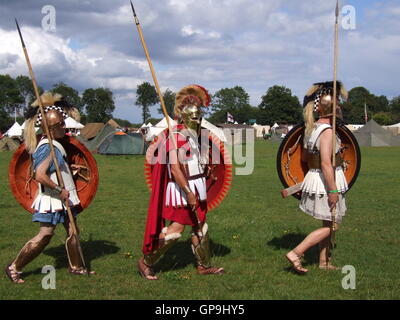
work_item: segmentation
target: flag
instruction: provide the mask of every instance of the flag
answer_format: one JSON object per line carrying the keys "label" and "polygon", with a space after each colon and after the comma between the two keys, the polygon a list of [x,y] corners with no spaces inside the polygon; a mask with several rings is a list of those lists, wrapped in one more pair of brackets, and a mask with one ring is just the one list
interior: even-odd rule
{"label": "flag", "polygon": [[365,123],[369,122],[368,121],[367,106],[365,102],[364,105],[364,111]]}
{"label": "flag", "polygon": [[227,123],[234,123],[235,122],[233,117],[228,111],[227,116]]}

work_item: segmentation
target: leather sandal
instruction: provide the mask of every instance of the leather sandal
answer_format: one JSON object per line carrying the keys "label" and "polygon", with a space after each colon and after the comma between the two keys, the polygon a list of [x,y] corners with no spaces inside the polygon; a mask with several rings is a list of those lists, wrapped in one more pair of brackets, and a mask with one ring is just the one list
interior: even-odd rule
{"label": "leather sandal", "polygon": [[330,260],[327,264],[325,261],[320,261],[319,268],[319,269],[324,270],[338,270],[339,268],[330,263]]}
{"label": "leather sandal", "polygon": [[21,284],[25,282],[20,276],[22,272],[19,272],[14,269],[11,263],[6,267],[5,272],[6,274],[9,279],[14,283]]}
{"label": "leather sandal", "polygon": [[153,269],[144,262],[144,257],[140,258],[137,265],[138,269],[139,272],[142,277],[148,280],[158,280],[158,279],[155,274]]}
{"label": "leather sandal", "polygon": [[88,273],[88,270],[83,268],[81,269],[77,269],[71,268],[69,265],[68,270],[68,271],[70,274],[77,275],[87,275],[89,272],[89,275],[93,275],[97,273],[94,271],[89,271]]}
{"label": "leather sandal", "polygon": [[196,267],[198,275],[221,275],[225,273],[225,272],[224,268],[210,267],[207,268],[200,265]]}
{"label": "leather sandal", "polygon": [[[292,265],[295,272],[299,274],[304,274],[308,272],[308,270],[303,267],[301,262],[301,258],[304,256],[297,254],[293,249],[292,251],[285,255],[285,256],[287,259]],[[289,258],[289,254],[292,253],[296,256],[296,259],[293,259]]]}

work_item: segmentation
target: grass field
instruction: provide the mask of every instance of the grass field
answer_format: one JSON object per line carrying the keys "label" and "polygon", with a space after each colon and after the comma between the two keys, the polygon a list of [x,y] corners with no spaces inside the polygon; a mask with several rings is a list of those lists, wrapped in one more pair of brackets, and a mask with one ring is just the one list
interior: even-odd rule
{"label": "grass field", "polygon": [[[50,244],[40,256],[25,268],[24,277],[26,281],[24,285],[14,285],[6,278],[3,269],[15,256],[28,239],[36,234],[39,225],[31,222],[31,216],[22,209],[11,194],[8,184],[8,166],[12,153],[0,152],[0,260],[1,272],[0,299],[213,299],[400,299],[400,275],[399,258],[400,236],[400,202],[399,198],[400,166],[400,147],[362,148],[362,167],[357,181],[347,196],[348,211],[337,237],[337,248],[334,253],[335,263],[340,266],[353,265],[356,271],[356,289],[343,289],[341,284],[344,274],[339,271],[322,271],[317,268],[317,249],[313,248],[305,255],[306,265],[311,271],[305,276],[299,276],[291,272],[284,255],[311,231],[320,226],[319,222],[300,212],[296,198],[282,199],[280,195],[281,185],[276,173],[275,164],[276,153],[279,145],[264,141],[257,141],[255,148],[255,166],[253,174],[246,176],[234,176],[231,190],[221,206],[209,213],[208,220],[214,255],[213,265],[225,267],[227,273],[220,277],[202,277],[195,274],[190,246],[188,228],[180,241],[158,264],[159,281],[144,281],[136,271],[136,261],[140,256],[149,196],[143,174],[143,156],[96,156],[100,174],[100,185],[94,202],[79,218],[83,250],[88,264],[98,273],[90,277],[71,276],[67,272],[67,260],[64,251],[64,228],[59,226]],[[40,284],[44,276],[40,269],[45,265],[56,266],[56,290],[43,290]]]}

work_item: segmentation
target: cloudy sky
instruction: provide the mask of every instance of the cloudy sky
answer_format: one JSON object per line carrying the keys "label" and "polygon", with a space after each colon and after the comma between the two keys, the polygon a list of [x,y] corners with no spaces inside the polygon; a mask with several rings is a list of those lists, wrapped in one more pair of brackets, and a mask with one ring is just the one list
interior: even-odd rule
{"label": "cloudy sky", "polygon": [[[196,83],[206,87],[212,94],[222,88],[228,88],[240,85],[250,94],[250,104],[257,106],[261,101],[261,97],[271,85],[284,85],[302,100],[303,95],[313,82],[331,80],[333,75],[334,0],[133,0],[162,90],[168,88],[175,91],[188,84]],[[14,16],[19,21],[38,83],[47,90],[55,83],[62,81],[81,92],[88,88],[107,87],[113,91],[116,104],[115,117],[127,119],[133,122],[141,122],[141,110],[134,105],[136,86],[144,81],[153,83],[132,15],[129,0],[0,0],[0,74],[9,74],[14,77],[20,74],[28,75],[27,69],[15,25]],[[398,77],[400,73],[400,1],[340,0],[340,6],[351,5],[355,10],[355,20],[347,20],[352,14],[348,11],[344,12],[344,28],[340,27],[339,59],[338,78],[343,81],[347,89],[357,86],[364,86],[376,95],[385,95],[390,98],[400,95]],[[49,30],[47,5],[55,8],[55,30]],[[155,106],[152,110],[152,116],[160,117]],[[348,29],[348,22],[355,24],[355,29]]]}

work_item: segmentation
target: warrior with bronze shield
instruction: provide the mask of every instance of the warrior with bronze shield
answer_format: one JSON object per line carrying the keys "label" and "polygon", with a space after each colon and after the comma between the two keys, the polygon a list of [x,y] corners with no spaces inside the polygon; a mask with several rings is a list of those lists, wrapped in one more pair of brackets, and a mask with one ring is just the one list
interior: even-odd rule
{"label": "warrior with bronze shield", "polygon": [[[203,87],[196,85],[190,85],[180,90],[176,96],[174,111],[178,125],[172,128],[173,134],[165,133],[159,136],[148,150],[147,157],[158,157],[156,162],[152,165],[150,178],[151,192],[143,249],[143,257],[138,260],[138,272],[147,280],[157,280],[153,267],[162,255],[176,243],[187,225],[192,227],[192,249],[195,257],[197,273],[201,275],[222,275],[225,269],[211,266],[211,253],[208,226],[206,222],[206,215],[213,198],[221,201],[229,186],[228,172],[230,168],[227,163],[219,163],[222,174],[218,177],[218,173],[210,162],[212,157],[208,151],[204,152],[204,148],[209,147],[209,138],[202,139],[204,119],[202,119],[202,108],[208,106],[210,98],[207,92]],[[157,146],[157,152],[153,151],[155,146]],[[212,183],[218,179],[216,184]],[[165,220],[169,221],[168,226]]]}
{"label": "warrior with bronze shield", "polygon": [[[77,119],[79,112],[59,95],[46,92],[40,96],[40,101],[36,100],[26,114],[27,120],[24,132],[24,144],[16,151],[10,164],[9,178],[13,193],[24,208],[32,213],[32,221],[40,224],[38,234],[27,242],[14,259],[5,269],[6,274],[13,283],[24,283],[21,274],[24,267],[38,256],[50,242],[59,223],[63,224],[67,234],[65,245],[69,264],[68,271],[77,275],[88,274],[88,270],[85,265],[79,241],[79,230],[76,224],[76,215],[86,207],[96,192],[98,179],[95,161],[86,148],[74,139],[65,135],[65,120],[68,115]],[[82,164],[72,164],[70,160],[80,158],[85,159],[90,159],[90,165],[86,167]],[[69,219],[66,206],[70,209],[74,216],[73,221],[77,235],[73,235],[72,225]],[[63,183],[61,184],[57,176],[55,162],[57,163]],[[83,182],[76,183],[77,177],[83,178],[84,188],[76,187]],[[40,127],[44,134],[36,136],[36,127]],[[54,149],[55,159],[53,159],[50,147],[50,139]],[[85,199],[80,199],[80,189],[84,189]],[[40,112],[39,103],[43,109],[43,113]],[[86,185],[91,178],[91,186]],[[49,132],[50,136],[46,135],[45,131]],[[89,164],[84,159],[84,164]],[[41,115],[45,114],[45,120]],[[37,193],[32,195],[33,190]]]}

